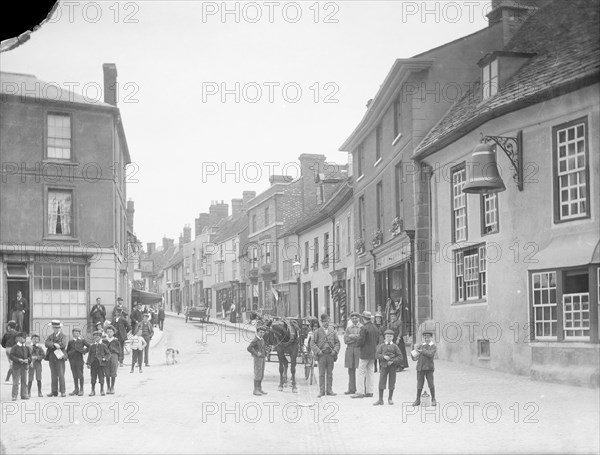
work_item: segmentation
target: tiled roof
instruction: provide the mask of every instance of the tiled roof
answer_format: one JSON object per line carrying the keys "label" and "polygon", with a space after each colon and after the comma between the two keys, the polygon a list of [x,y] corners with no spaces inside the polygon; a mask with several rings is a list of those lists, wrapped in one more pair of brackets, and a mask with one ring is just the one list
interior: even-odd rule
{"label": "tiled roof", "polygon": [[242,211],[237,217],[229,216],[224,224],[221,229],[217,232],[216,237],[211,241],[214,243],[219,243],[228,239],[240,233],[248,224],[248,220],[246,211]]}
{"label": "tiled roof", "polygon": [[52,101],[72,102],[81,104],[116,108],[116,107],[95,98],[87,98],[77,93],[68,90],[67,87],[54,82],[50,83],[40,80],[35,75],[6,72],[0,72],[0,92],[3,95],[10,95],[19,96],[24,98],[41,99]]}
{"label": "tiled roof", "polygon": [[412,157],[416,159],[421,159],[448,145],[488,121],[499,116],[540,102],[586,85],[598,83],[600,72],[600,31],[599,22],[600,0],[554,0],[527,19],[504,49],[504,51],[534,53],[535,55],[526,63],[499,89],[499,93],[489,100],[482,102],[480,85],[479,81],[458,101],[428,134],[418,146]]}

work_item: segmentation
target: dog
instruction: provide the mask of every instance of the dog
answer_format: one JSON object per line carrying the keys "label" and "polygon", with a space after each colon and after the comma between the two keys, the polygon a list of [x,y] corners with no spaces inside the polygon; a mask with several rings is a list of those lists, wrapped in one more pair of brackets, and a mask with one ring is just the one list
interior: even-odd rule
{"label": "dog", "polygon": [[177,349],[170,347],[168,348],[167,348],[165,352],[166,358],[166,364],[169,365],[173,365],[177,363],[178,363],[176,358],[179,353]]}

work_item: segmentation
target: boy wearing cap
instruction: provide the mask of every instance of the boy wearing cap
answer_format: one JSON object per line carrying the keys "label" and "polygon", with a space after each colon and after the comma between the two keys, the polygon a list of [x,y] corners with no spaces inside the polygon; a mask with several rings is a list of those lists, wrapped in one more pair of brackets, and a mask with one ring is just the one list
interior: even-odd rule
{"label": "boy wearing cap", "polygon": [[[131,330],[131,326],[128,321],[126,315],[122,309],[117,307],[115,310],[115,315],[112,325],[115,336],[119,343],[121,350],[118,356],[118,364],[123,367],[124,353],[124,343],[127,338],[128,332],[132,331]],[[105,327],[105,331],[107,331],[107,327]]]}
{"label": "boy wearing cap", "polygon": [[74,382],[74,390],[68,395],[72,396],[76,395],[83,396],[83,389],[84,381],[83,370],[84,362],[83,355],[89,351],[89,343],[81,338],[81,330],[75,327],[72,331],[73,339],[70,340],[67,346],[67,353]]}
{"label": "boy wearing cap", "polygon": [[131,338],[131,352],[132,356],[131,365],[131,369],[130,373],[133,373],[136,362],[139,366],[139,372],[142,373],[142,366],[143,354],[144,350],[147,345],[146,341],[141,335],[141,327],[138,326],[134,334]]}
{"label": "boy wearing cap", "polygon": [[150,342],[154,334],[153,324],[150,321],[150,313],[143,313],[143,320],[140,327],[140,333],[146,342],[146,345],[144,349],[144,363],[146,367],[149,367],[149,354]]}
{"label": "boy wearing cap", "polygon": [[48,397],[57,396],[60,388],[61,397],[66,397],[65,388],[65,366],[66,356],[65,352],[66,344],[66,336],[61,332],[62,323],[58,320],[54,320],[51,322],[53,333],[49,335],[45,342],[45,345],[47,349],[46,358],[49,361],[51,373],[51,393],[47,395]]}
{"label": "boy wearing cap", "polygon": [[25,334],[19,331],[15,336],[16,343],[12,348],[10,354],[10,358],[12,362],[13,375],[12,400],[16,402],[20,386],[21,399],[26,400],[30,398],[27,392],[27,373],[29,365],[31,362],[31,354],[29,350],[25,345]]}
{"label": "boy wearing cap", "polygon": [[394,404],[392,400],[396,379],[396,364],[400,362],[402,358],[402,354],[398,346],[393,343],[394,331],[390,329],[384,331],[384,342],[377,346],[376,358],[380,363],[379,397],[379,399],[373,405],[383,405],[383,395],[389,376],[389,383],[388,388],[389,392],[388,401],[389,406]]}
{"label": "boy wearing cap", "polygon": [[259,396],[268,394],[262,390],[262,380],[264,376],[266,349],[263,337],[266,331],[266,327],[261,325],[256,328],[256,336],[250,343],[247,349],[254,358],[254,388],[253,395]]}
{"label": "boy wearing cap", "polygon": [[415,348],[419,355],[417,362],[417,397],[412,406],[418,406],[421,404],[420,399],[424,383],[426,377],[427,383],[431,393],[431,405],[436,407],[434,379],[434,358],[437,348],[433,340],[433,332],[423,332],[423,342]]}
{"label": "boy wearing cap", "polygon": [[103,397],[105,395],[104,388],[104,378],[105,374],[104,371],[107,361],[111,354],[107,345],[102,342],[102,331],[94,331],[93,334],[94,342],[90,345],[87,360],[87,366],[91,371],[91,392],[88,396],[95,396],[95,388],[97,378],[101,386],[100,393]]}
{"label": "boy wearing cap", "polygon": [[4,383],[10,384],[10,380],[12,373],[12,363],[10,357],[10,352],[12,348],[16,343],[16,334],[18,333],[16,329],[17,325],[16,321],[10,320],[7,324],[7,330],[3,336],[1,342],[1,347],[5,348],[5,352],[9,362],[9,366],[6,378]]}
{"label": "boy wearing cap", "polygon": [[107,394],[114,394],[114,386],[116,379],[119,361],[122,350],[120,341],[114,337],[115,329],[114,327],[110,325],[106,327],[107,338],[103,342],[108,347],[110,354],[105,370],[107,386]]}
{"label": "boy wearing cap", "polygon": [[321,326],[314,334],[311,339],[311,349],[318,360],[320,393],[318,395],[319,398],[325,395],[336,395],[332,389],[333,373],[334,363],[337,359],[340,348],[340,342],[336,330],[329,326],[330,317],[326,314],[320,315]]}
{"label": "boy wearing cap", "polygon": [[42,361],[45,357],[45,353],[43,347],[39,343],[41,338],[36,334],[32,334],[31,339],[32,343],[29,349],[31,354],[32,361],[29,367],[28,378],[28,394],[31,395],[31,391],[34,375],[36,379],[38,391],[38,397],[44,397],[41,390],[42,368]]}

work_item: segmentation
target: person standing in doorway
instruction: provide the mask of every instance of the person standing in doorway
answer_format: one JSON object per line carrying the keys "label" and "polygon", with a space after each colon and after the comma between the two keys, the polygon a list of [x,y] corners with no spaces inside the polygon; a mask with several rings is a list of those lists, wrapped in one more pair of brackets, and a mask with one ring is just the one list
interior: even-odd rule
{"label": "person standing in doorway", "polygon": [[12,303],[12,318],[17,324],[17,331],[23,331],[23,324],[25,315],[29,308],[27,300],[22,296],[22,292],[19,290],[16,295],[16,299]]}
{"label": "person standing in doorway", "polygon": [[96,298],[96,304],[92,308],[90,312],[90,316],[91,316],[94,327],[99,322],[103,324],[106,319],[106,310],[105,306],[101,302],[101,297]]}

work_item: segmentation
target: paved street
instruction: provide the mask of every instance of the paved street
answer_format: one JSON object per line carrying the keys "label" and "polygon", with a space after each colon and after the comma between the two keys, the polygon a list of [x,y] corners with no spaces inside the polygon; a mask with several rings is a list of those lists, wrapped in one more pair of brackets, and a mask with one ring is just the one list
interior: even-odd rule
{"label": "paved street", "polygon": [[[342,394],[346,385],[346,371],[339,362],[334,369],[334,386],[337,396],[317,400],[318,387],[305,381],[302,366],[298,368],[299,394],[293,394],[290,388],[277,392],[278,372],[277,363],[268,363],[263,388],[269,393],[264,397],[252,396],[251,358],[245,349],[253,334],[230,327],[196,322],[185,323],[182,318],[168,315],[162,340],[151,350],[151,367],[131,375],[127,367],[119,369],[115,395],[102,397],[33,398],[26,402],[10,402],[10,385],[2,384],[2,441],[7,453],[96,453],[100,452],[173,453],[410,453],[447,452],[450,446],[458,453],[503,452],[598,453],[599,446],[593,430],[598,428],[598,390],[535,382],[525,378],[437,361],[436,376],[439,407],[416,410],[406,405],[414,400],[415,382],[414,366],[399,375],[394,406],[372,407],[373,399],[352,399]],[[165,366],[164,349],[175,346],[180,352],[177,366]],[[49,391],[49,368],[44,364],[44,393]],[[2,375],[6,370],[6,357],[2,355]],[[89,377],[86,372],[86,396],[89,391]],[[67,383],[70,392],[72,381],[68,372]]]}

